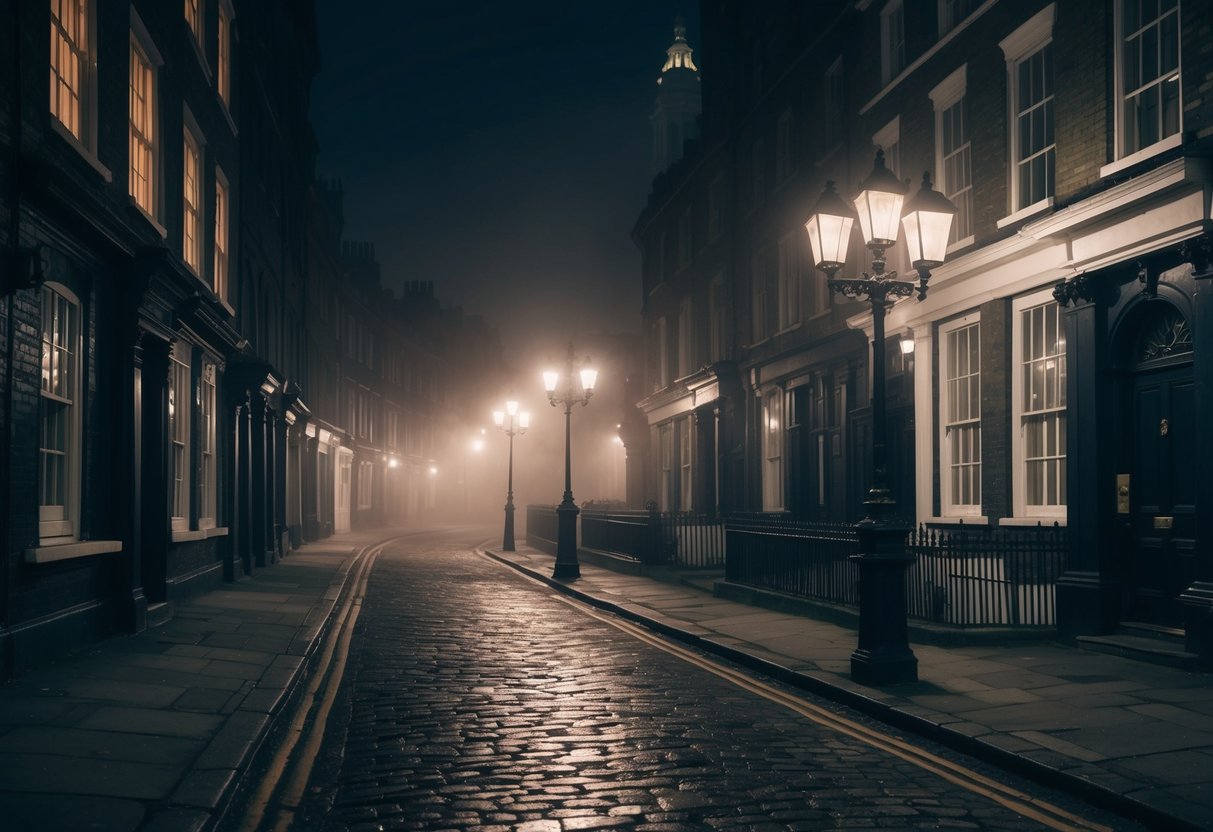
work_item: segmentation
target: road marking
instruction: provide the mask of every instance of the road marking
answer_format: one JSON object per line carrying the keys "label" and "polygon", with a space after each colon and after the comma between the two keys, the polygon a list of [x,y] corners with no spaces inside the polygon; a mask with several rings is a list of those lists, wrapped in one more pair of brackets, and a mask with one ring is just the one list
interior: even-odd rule
{"label": "road marking", "polygon": [[[293,821],[312,771],[330,711],[338,691],[348,657],[350,640],[359,615],[372,567],[379,554],[389,545],[404,538],[396,537],[365,549],[356,558],[354,583],[326,636],[317,667],[287,730],[287,734],[270,764],[257,792],[250,802],[239,832],[253,832],[260,828],[272,801],[280,806],[271,828],[278,832],[285,832]],[[290,776],[281,794],[276,794],[289,768]],[[315,718],[307,725],[315,707]],[[323,684],[324,690],[318,699],[317,694]],[[294,752],[303,744],[298,757]]]}
{"label": "road marking", "polygon": [[[730,682],[735,685],[783,706],[818,724],[916,765],[955,785],[991,800],[1017,813],[1061,832],[1113,832],[1112,828],[1085,819],[1047,801],[1039,799],[950,760],[940,757],[900,739],[849,719],[761,681],[657,635],[646,628],[599,611],[580,600],[557,594],[552,597],[635,638]],[[547,583],[492,557],[485,558],[512,572],[550,589]]]}

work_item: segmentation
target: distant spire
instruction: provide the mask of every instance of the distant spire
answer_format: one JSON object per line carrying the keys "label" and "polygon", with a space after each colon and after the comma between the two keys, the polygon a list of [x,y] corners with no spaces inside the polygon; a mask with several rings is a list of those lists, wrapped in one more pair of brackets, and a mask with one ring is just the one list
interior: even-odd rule
{"label": "distant spire", "polygon": [[673,69],[687,69],[694,72],[699,71],[692,58],[693,51],[689,46],[686,39],[686,28],[684,19],[680,16],[675,19],[674,33],[675,37],[674,42],[667,50],[667,60],[661,70],[663,74]]}

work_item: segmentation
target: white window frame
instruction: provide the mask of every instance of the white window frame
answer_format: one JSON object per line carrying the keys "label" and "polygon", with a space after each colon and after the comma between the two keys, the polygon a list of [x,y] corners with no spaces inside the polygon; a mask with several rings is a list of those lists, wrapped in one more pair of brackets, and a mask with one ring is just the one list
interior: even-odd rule
{"label": "white window frame", "polygon": [[672,497],[673,483],[673,422],[666,422],[658,427],[658,440],[660,473],[660,490],[659,499],[661,512],[671,510],[673,503]]}
{"label": "white window frame", "polygon": [[159,85],[159,67],[163,65],[163,61],[137,14],[131,9],[130,57],[128,75],[129,92],[128,101],[128,192],[139,209],[159,227],[158,219],[161,205],[160,147],[158,122],[160,115],[158,99]]}
{"label": "white window frame", "polygon": [[360,461],[358,468],[358,488],[356,509],[361,511],[370,510],[373,506],[373,495],[374,463],[369,461]]}
{"label": "white window frame", "polygon": [[217,365],[212,361],[203,359],[199,383],[199,423],[200,451],[198,507],[198,528],[204,529],[217,527],[217,447]]}
{"label": "white window frame", "polygon": [[784,433],[783,415],[784,409],[784,391],[780,388],[776,387],[769,390],[762,396],[761,403],[762,426],[761,433],[763,475],[762,480],[762,499],[763,511],[782,511],[784,507],[783,459]]}
{"label": "white window frame", "polygon": [[216,296],[226,304],[230,271],[231,255],[230,247],[231,209],[232,202],[229,182],[221,169],[216,165],[215,172],[214,237],[213,244],[212,287]]}
{"label": "white window frame", "polygon": [[679,424],[679,452],[680,482],[679,505],[680,510],[690,512],[693,506],[693,478],[694,420],[693,416],[689,415]]}
{"label": "white window frame", "polygon": [[183,133],[182,179],[182,260],[200,278],[204,273],[202,257],[203,249],[203,147],[204,143],[198,131],[192,126],[193,118],[186,109]]}
{"label": "white window frame", "polygon": [[[1014,502],[1015,517],[1055,519],[1065,520],[1067,516],[1065,485],[1066,469],[1066,420],[1068,416],[1066,398],[1066,382],[1067,362],[1064,317],[1050,288],[1014,299],[1012,305],[1012,438]],[[1029,478],[1027,451],[1027,421],[1041,415],[1046,422],[1054,417],[1053,433],[1054,453],[1043,456],[1039,461],[1058,468],[1055,503],[1028,504]],[[1054,314],[1057,328],[1053,354],[1047,352],[1048,329],[1047,324],[1041,342],[1045,349],[1040,356],[1026,356],[1025,349],[1035,349],[1025,338],[1024,314],[1043,307],[1045,315]],[[1043,382],[1046,388],[1053,387],[1054,404],[1028,413],[1025,364],[1045,362]]]}
{"label": "white window frame", "polygon": [[191,394],[191,358],[192,346],[187,342],[178,340],[173,342],[170,352],[169,421],[169,469],[171,478],[170,499],[171,527],[173,531],[188,530],[189,524],[191,487],[191,417],[194,398]]}
{"label": "white window frame", "polygon": [[[1100,176],[1108,176],[1139,162],[1178,146],[1183,143],[1183,130],[1182,35],[1179,24],[1182,20],[1182,0],[1176,0],[1174,8],[1160,15],[1149,25],[1157,25],[1166,17],[1173,14],[1177,23],[1175,66],[1174,71],[1160,74],[1152,81],[1142,85],[1135,91],[1125,89],[1125,39],[1124,0],[1117,0],[1114,4],[1114,40],[1115,162],[1100,169]],[[1177,122],[1175,131],[1148,145],[1129,149],[1127,127],[1128,96],[1133,92],[1140,92],[1154,85],[1160,86],[1173,82],[1176,86],[1176,100]],[[1148,26],[1137,31],[1143,33]]]}
{"label": "white window frame", "polygon": [[[42,320],[40,335],[41,380],[39,404],[39,542],[67,542],[77,538],[79,532],[82,438],[80,398],[82,388],[82,306],[77,296],[61,284],[48,282],[41,288]],[[51,447],[47,440],[48,410],[51,406],[64,416],[58,426],[60,447]],[[59,485],[57,490],[63,502],[48,502],[48,478],[53,465]],[[61,323],[64,312],[69,318],[66,328]],[[49,457],[58,457],[62,462],[53,462]],[[61,369],[66,362],[66,373]]]}
{"label": "white window frame", "polygon": [[95,125],[96,77],[93,45],[96,41],[95,0],[52,0],[50,15],[50,80],[48,104],[51,115],[77,143],[91,155],[96,145]]}
{"label": "white window frame", "polygon": [[230,113],[231,107],[231,65],[232,45],[231,41],[232,25],[234,15],[226,0],[221,0],[218,5],[217,30],[217,54],[216,91],[223,105]]}
{"label": "white window frame", "polygon": [[[982,510],[981,494],[982,450],[981,434],[982,422],[980,409],[981,393],[980,314],[976,311],[939,325],[939,388],[940,496],[941,511],[944,516],[981,516]],[[957,414],[952,413],[952,392],[949,386],[954,379],[950,377],[949,366],[952,350],[950,335],[970,327],[978,327],[968,338],[976,336],[978,348],[976,372],[964,373],[963,378],[967,380],[976,376],[977,391],[976,396],[978,413],[974,419],[971,413]],[[964,429],[976,426],[976,459],[971,459],[974,449],[970,448],[969,459],[956,460],[949,440],[954,430]],[[974,480],[976,485],[976,499],[960,503],[958,489],[953,481],[953,468],[959,466],[971,468],[973,475],[970,479],[970,493]],[[959,383],[962,377],[958,375],[955,380]],[[965,381],[966,393],[970,384]],[[966,473],[959,470],[958,475]]]}
{"label": "white window frame", "polygon": [[802,319],[802,282],[800,248],[804,235],[800,233],[793,233],[784,236],[778,241],[779,323],[779,332],[800,326]]}
{"label": "white window frame", "polygon": [[[971,120],[967,111],[967,64],[963,64],[942,81],[928,94],[933,103],[935,114],[935,147],[938,190],[957,205],[959,211],[951,232],[955,237],[946,250],[950,253],[972,244],[975,238],[975,225],[972,168],[972,139]],[[960,107],[959,114],[963,120],[965,141],[945,157],[944,134],[947,114],[956,107]],[[947,173],[947,162],[963,155],[967,170],[967,184],[958,187]],[[963,229],[962,217],[967,208],[970,228]],[[968,230],[967,234],[960,236],[962,230]]]}
{"label": "white window frame", "polygon": [[[1048,148],[1034,155],[1052,154],[1053,162],[1052,186],[1046,196],[1029,204],[1020,205],[1022,198],[1019,171],[1022,162],[1019,123],[1019,78],[1021,65],[1034,57],[1051,45],[1056,3],[1051,3],[1002,40],[999,45],[1005,57],[1007,69],[1008,109],[1008,144],[1009,152],[1008,179],[1009,211],[1008,216],[998,221],[999,228],[1045,210],[1053,205],[1055,188],[1056,152],[1055,108],[1053,117],[1053,141]],[[1054,98],[1056,79],[1050,92],[1049,102]],[[1033,108],[1041,106],[1046,102],[1038,102]]]}
{"label": "white window frame", "polygon": [[880,13],[881,45],[881,76],[882,86],[889,84],[906,67],[905,36],[905,17],[903,0],[891,0],[883,8]]}

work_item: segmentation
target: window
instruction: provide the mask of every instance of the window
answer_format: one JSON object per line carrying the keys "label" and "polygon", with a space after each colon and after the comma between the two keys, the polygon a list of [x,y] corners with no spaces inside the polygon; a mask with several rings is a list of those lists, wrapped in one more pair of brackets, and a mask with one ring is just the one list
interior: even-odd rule
{"label": "window", "polygon": [[752,343],[757,343],[767,337],[767,278],[765,271],[765,252],[760,252],[754,256],[752,263],[752,301],[751,305],[752,321]]}
{"label": "window", "polygon": [[710,317],[710,359],[713,363],[724,360],[726,354],[725,349],[725,343],[728,306],[723,275],[718,275],[712,280],[709,291]]}
{"label": "window", "polygon": [[719,236],[722,226],[722,214],[724,198],[724,180],[722,175],[717,175],[712,181],[709,187],[708,202],[707,232],[709,240],[714,240]]}
{"label": "window", "polygon": [[897,76],[905,66],[905,50],[904,9],[901,0],[892,0],[885,7],[881,14],[882,84],[887,84]]}
{"label": "window", "polygon": [[217,91],[224,105],[230,109],[231,105],[231,47],[230,43],[231,19],[229,12],[225,5],[221,3],[218,10],[217,45],[218,66],[217,71]]}
{"label": "window", "polygon": [[190,411],[192,403],[190,376],[190,346],[177,340],[172,346],[170,358],[169,415],[169,427],[171,443],[170,458],[172,477],[171,513],[173,530],[189,528],[190,468]]}
{"label": "window", "polygon": [[779,320],[780,331],[801,323],[801,282],[799,248],[802,234],[790,234],[780,239],[778,246]]}
{"label": "window", "polygon": [[1117,17],[1119,50],[1120,129],[1118,136],[1120,158],[1136,153],[1173,136],[1178,137],[1181,129],[1181,77],[1179,57],[1180,0],[1119,0]]}
{"label": "window", "polygon": [[1046,201],[1054,195],[1055,161],[1052,27],[1055,4],[1051,4],[1026,22],[1000,43],[1007,61],[1011,127],[1009,140],[1010,154],[1013,161],[1010,179],[1011,214]]}
{"label": "window", "polygon": [[80,143],[89,144],[91,137],[86,136],[85,127],[90,86],[90,13],[88,0],[50,0],[50,112]]}
{"label": "window", "polygon": [[688,297],[682,300],[680,307],[678,330],[678,369],[679,377],[684,377],[692,372],[695,367],[693,313],[692,299]]}
{"label": "window", "polygon": [[216,524],[216,494],[217,474],[216,469],[217,403],[216,365],[208,361],[203,363],[200,383],[199,408],[200,428],[200,462],[198,503],[199,511],[199,528],[213,528]]}
{"label": "window", "polygon": [[979,4],[979,0],[939,0],[939,36],[942,37],[966,19],[975,9]]}
{"label": "window", "polygon": [[188,127],[184,132],[183,175],[183,241],[182,258],[198,275],[202,272],[201,154],[199,143]]}
{"label": "window", "polygon": [[942,427],[941,458],[942,506],[946,515],[977,515],[981,509],[981,418],[980,395],[980,320],[975,314],[941,327],[943,392],[941,405]]}
{"label": "window", "polygon": [[792,111],[788,109],[781,114],[777,123],[776,140],[775,179],[777,183],[782,183],[793,171],[793,156],[794,124]]}
{"label": "window", "polygon": [[763,490],[762,499],[764,511],[782,511],[783,505],[782,438],[783,434],[783,391],[778,388],[767,393],[763,399],[762,414]]}
{"label": "window", "polygon": [[373,463],[368,461],[359,462],[357,477],[357,510],[367,510],[373,507],[373,491],[374,469]]}
{"label": "window", "polygon": [[203,38],[203,29],[202,0],[184,0],[184,12],[185,18],[197,43],[201,45]]}
{"label": "window", "polygon": [[680,424],[680,451],[679,455],[680,473],[680,510],[685,511],[692,511],[693,495],[693,417],[689,416]]}
{"label": "window", "polygon": [[1015,513],[1022,516],[1066,516],[1066,341],[1060,306],[1052,299],[1051,292],[1044,292],[1014,301],[1014,405],[1017,428],[1013,437],[1016,476]]}
{"label": "window", "polygon": [[973,234],[973,204],[970,137],[966,109],[966,67],[962,66],[929,93],[934,105],[936,116],[937,146],[937,168],[941,173],[940,190],[957,206],[958,212],[952,227],[950,243],[963,245],[969,243]]}
{"label": "window", "polygon": [[657,321],[657,326],[658,368],[657,389],[664,388],[670,384],[670,354],[668,339],[668,329],[667,318],[663,316]]}
{"label": "window", "polygon": [[212,287],[216,295],[221,299],[226,300],[229,264],[229,218],[230,206],[228,185],[221,170],[216,168],[213,283]]}
{"label": "window", "polygon": [[844,130],[846,122],[844,104],[844,92],[842,70],[842,58],[838,57],[828,69],[822,80],[822,119],[823,151],[828,152],[844,140]]}
{"label": "window", "polygon": [[157,207],[155,196],[156,184],[155,77],[153,66],[146,52],[132,33],[130,48],[130,95],[129,99],[130,155],[129,191],[135,202],[147,215],[155,218]]}
{"label": "window", "polygon": [[678,268],[683,268],[689,264],[692,258],[691,217],[690,209],[686,208],[680,216],[678,230]]}
{"label": "window", "polygon": [[659,442],[661,470],[660,507],[661,511],[670,511],[673,505],[673,425],[671,421],[659,426]]}
{"label": "window", "polygon": [[80,370],[79,305],[75,297],[63,287],[47,283],[42,289],[40,431],[39,452],[40,538],[73,537],[77,531],[80,455],[80,436],[78,400],[80,387]]}

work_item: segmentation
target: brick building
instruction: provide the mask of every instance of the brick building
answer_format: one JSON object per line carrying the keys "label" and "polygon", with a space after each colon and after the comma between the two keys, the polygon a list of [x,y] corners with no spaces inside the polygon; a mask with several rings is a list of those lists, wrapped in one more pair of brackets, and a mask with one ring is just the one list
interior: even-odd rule
{"label": "brick building", "polygon": [[[1201,283],[1209,273],[1209,211],[1213,60],[1207,4],[1181,0],[1148,6],[1127,0],[1059,0],[1053,2],[862,0],[812,4],[703,4],[702,13],[703,138],[655,183],[635,233],[644,257],[648,396],[640,405],[657,433],[647,488],[667,505],[680,502],[679,483],[715,483],[719,510],[780,511],[811,519],[855,520],[870,468],[870,306],[831,295],[813,266],[802,226],[827,180],[848,198],[872,168],[875,149],[913,192],[924,169],[959,209],[946,263],[934,270],[927,299],[897,302],[887,319],[890,483],[903,515],[928,524],[1015,525],[1058,522],[1068,527],[1069,561],[1056,583],[1058,627],[1065,636],[1108,632],[1124,621],[1181,629],[1191,649],[1213,657],[1211,490],[1196,461],[1213,459],[1213,440],[1195,427],[1213,413],[1203,332],[1213,331]],[[842,276],[858,276],[871,260],[856,234]],[[903,241],[889,253],[889,268],[909,272]],[[714,303],[718,284],[727,304]]]}

